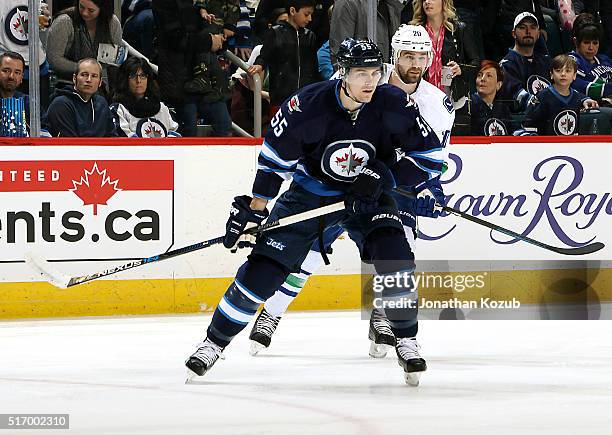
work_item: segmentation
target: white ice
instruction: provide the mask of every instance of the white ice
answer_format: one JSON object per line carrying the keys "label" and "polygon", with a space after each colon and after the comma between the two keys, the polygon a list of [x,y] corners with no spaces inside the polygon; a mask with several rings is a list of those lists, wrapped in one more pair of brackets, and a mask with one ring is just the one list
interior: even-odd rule
{"label": "white ice", "polygon": [[198,385],[185,385],[184,361],[201,339],[211,316],[179,316],[29,321],[0,322],[0,413],[70,413],[70,434],[419,434],[555,434],[610,434],[612,419],[612,321],[421,321],[419,338],[429,367],[418,388],[406,386],[394,354],[380,361],[368,358],[367,324],[357,312],[288,314],[281,322],[270,349],[254,358],[248,355],[248,328],[226,349],[226,359],[219,361]]}

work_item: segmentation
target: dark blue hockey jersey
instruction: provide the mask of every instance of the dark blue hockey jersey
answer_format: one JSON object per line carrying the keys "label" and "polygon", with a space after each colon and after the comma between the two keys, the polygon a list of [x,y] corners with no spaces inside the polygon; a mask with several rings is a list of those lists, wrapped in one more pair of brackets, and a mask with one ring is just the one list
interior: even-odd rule
{"label": "dark blue hockey jersey", "polygon": [[612,96],[612,60],[605,55],[598,55],[594,57],[595,63],[591,63],[576,51],[572,51],[569,55],[573,57],[576,61],[578,66],[577,77],[571,86],[576,90],[594,99],[600,99],[604,97]]}
{"label": "dark blue hockey jersey", "polygon": [[583,102],[587,97],[574,89],[570,89],[570,96],[564,96],[560,95],[553,86],[551,86],[539,92],[531,101],[528,106],[525,119],[523,125],[524,132],[528,134],[551,135],[573,135],[578,134],[578,130],[580,117],[580,112]]}
{"label": "dark blue hockey jersey", "polygon": [[253,196],[269,199],[276,198],[283,180],[291,178],[306,189],[318,195],[327,196],[341,195],[371,159],[376,158],[393,168],[397,185],[412,185],[441,173],[444,163],[444,154],[437,136],[420,116],[416,104],[400,89],[390,85],[378,86],[372,100],[361,108],[355,119],[342,107],[339,96],[341,80],[332,80],[309,85],[285,101],[271,121],[271,127],[265,138],[258,160],[258,169],[253,188]]}
{"label": "dark blue hockey jersey", "polygon": [[498,99],[515,101],[520,112],[525,109],[530,98],[546,87],[550,86],[550,74],[551,60],[548,55],[537,54],[531,57],[527,57],[523,56],[511,48],[507,55],[501,60],[500,65],[504,71],[504,80],[503,85],[498,95]]}
{"label": "dark blue hockey jersey", "polygon": [[473,93],[471,97],[470,111],[471,121],[471,135],[478,136],[486,136],[511,135],[513,130],[511,126],[512,122],[511,111],[507,104],[498,100],[494,100],[491,108],[477,93]]}

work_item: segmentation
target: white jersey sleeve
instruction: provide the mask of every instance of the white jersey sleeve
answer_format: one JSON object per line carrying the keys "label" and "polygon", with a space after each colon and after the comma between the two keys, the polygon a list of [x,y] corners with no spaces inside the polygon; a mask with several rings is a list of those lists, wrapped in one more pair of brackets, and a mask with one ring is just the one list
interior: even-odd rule
{"label": "white jersey sleeve", "polygon": [[452,101],[446,94],[436,87],[425,80],[421,80],[415,92],[411,96],[418,105],[421,116],[438,136],[442,147],[446,148],[450,140],[450,136],[454,121],[455,113]]}

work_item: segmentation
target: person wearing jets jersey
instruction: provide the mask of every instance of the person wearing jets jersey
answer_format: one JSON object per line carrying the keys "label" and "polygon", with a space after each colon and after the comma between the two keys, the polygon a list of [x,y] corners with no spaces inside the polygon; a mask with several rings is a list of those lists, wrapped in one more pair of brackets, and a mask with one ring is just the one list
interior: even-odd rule
{"label": "person wearing jets jersey", "polygon": [[[433,59],[432,42],[423,26],[401,25],[392,38],[393,58],[393,65],[386,64],[380,83],[389,83],[405,91],[417,103],[421,116],[437,135],[443,151],[442,157],[446,162],[446,146],[449,142],[455,115],[452,102],[442,91],[422,78]],[[256,355],[260,350],[269,346],[274,332],[282,316],[303,287],[309,276],[321,267],[325,261],[331,245],[343,231],[339,226],[326,231],[323,236],[323,250],[318,242],[314,243],[299,273],[290,274],[285,282],[265,304],[254,325],[250,335],[252,355]],[[383,358],[396,341],[383,310],[373,310],[371,315],[369,335],[371,342],[369,354],[375,358]],[[416,234],[416,222],[415,201],[395,194],[394,198],[397,202],[407,238],[413,251]],[[440,191],[438,177],[424,182],[432,193],[440,193],[441,197],[436,199],[442,204],[444,198]],[[415,358],[421,360],[423,369],[425,364],[418,352],[419,347],[415,338],[410,342]],[[412,327],[416,337],[418,326],[416,322]]]}

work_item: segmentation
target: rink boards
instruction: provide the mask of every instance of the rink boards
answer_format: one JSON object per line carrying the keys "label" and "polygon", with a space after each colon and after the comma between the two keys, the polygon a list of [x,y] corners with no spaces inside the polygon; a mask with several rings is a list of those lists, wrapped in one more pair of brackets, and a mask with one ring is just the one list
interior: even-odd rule
{"label": "rink boards", "polygon": [[[99,281],[61,291],[42,281],[22,260],[30,250],[50,260],[56,268],[69,275],[83,275],[222,235],[230,202],[235,195],[249,193],[255,172],[259,141],[246,139],[166,139],[162,140],[116,139],[55,139],[19,141],[6,139],[0,143],[0,318],[50,317],[199,312],[213,309],[247,253],[231,254],[219,246],[127,271]],[[612,157],[609,137],[501,139],[464,138],[449,147],[449,168],[443,179],[450,206],[555,246],[570,247],[594,241],[606,243],[606,248],[588,256],[569,259],[490,231],[452,215],[435,220],[421,219],[417,254],[420,297],[432,300],[489,298],[497,300],[519,299],[524,305],[548,301],[585,300],[611,301],[612,201],[609,164]],[[332,264],[313,277],[291,308],[297,310],[357,309],[361,304],[361,265],[353,244],[346,236],[335,243]]]}

